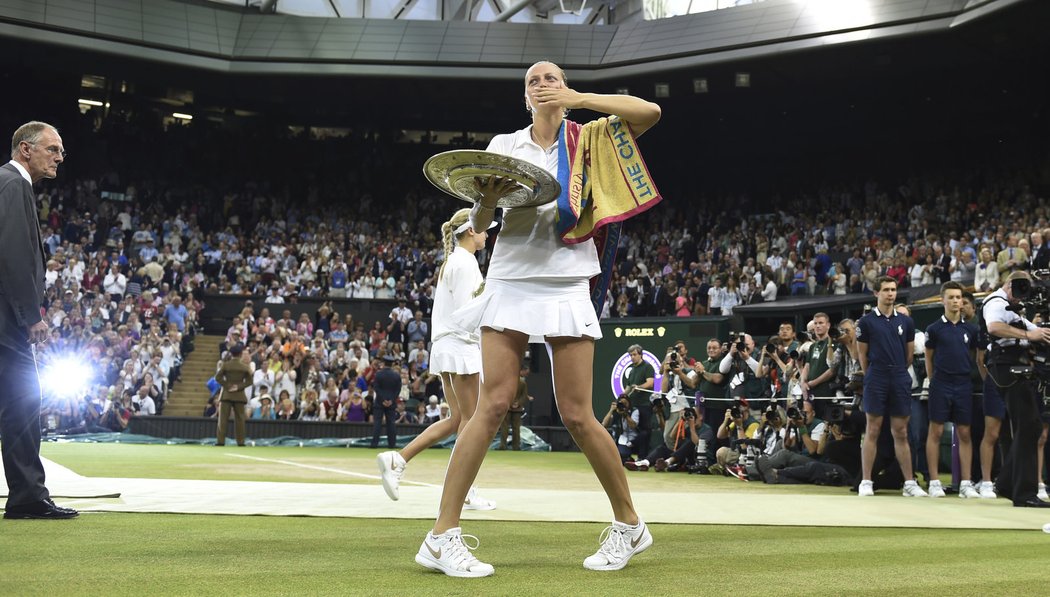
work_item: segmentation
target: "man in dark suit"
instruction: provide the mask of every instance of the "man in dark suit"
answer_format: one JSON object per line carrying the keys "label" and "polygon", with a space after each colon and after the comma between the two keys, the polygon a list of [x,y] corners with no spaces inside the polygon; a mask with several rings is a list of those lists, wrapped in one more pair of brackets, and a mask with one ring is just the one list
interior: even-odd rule
{"label": "man in dark suit", "polygon": [[247,397],[244,389],[252,385],[253,375],[249,367],[242,358],[244,348],[243,344],[238,343],[230,348],[230,359],[224,362],[216,374],[215,379],[223,388],[217,429],[216,446],[224,446],[229,418],[232,409],[235,422],[235,436],[238,446],[245,446],[245,425]]}
{"label": "man in dark suit", "polygon": [[1030,259],[1030,270],[1035,271],[1050,268],[1050,238],[1046,238],[1047,235],[1043,232],[1033,232],[1031,235],[1031,250],[1032,256]]}
{"label": "man in dark suit", "polygon": [[61,138],[53,126],[39,122],[30,122],[18,128],[12,137],[11,161],[0,167],[0,437],[8,494],[4,519],[60,519],[77,517],[77,511],[55,506],[45,485],[45,473],[39,456],[41,391],[36,362],[36,346],[46,341],[49,335],[48,323],[40,315],[44,292],[44,257],[32,185],[43,178],[54,178],[65,154]]}
{"label": "man in dark suit", "polygon": [[382,364],[376,373],[374,382],[375,398],[373,408],[373,437],[371,443],[372,448],[378,447],[383,418],[386,417],[386,422],[388,441],[388,448],[392,449],[396,448],[396,433],[395,422],[398,416],[396,412],[396,404],[401,390],[402,384],[399,365],[388,366],[381,360],[376,361]]}

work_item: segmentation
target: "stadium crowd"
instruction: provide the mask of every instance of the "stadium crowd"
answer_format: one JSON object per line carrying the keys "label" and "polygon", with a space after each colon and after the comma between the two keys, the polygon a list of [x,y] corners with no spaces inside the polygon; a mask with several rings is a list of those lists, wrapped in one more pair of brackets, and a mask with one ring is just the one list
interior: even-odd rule
{"label": "stadium crowd", "polygon": [[[441,415],[441,383],[427,372],[428,320],[436,273],[443,257],[436,231],[451,206],[438,191],[398,173],[417,170],[423,156],[446,148],[397,143],[372,133],[314,140],[308,133],[281,133],[248,142],[221,128],[195,125],[168,127],[110,119],[100,122],[84,118],[70,135],[71,167],[82,149],[87,163],[69,169],[70,174],[41,187],[39,207],[48,264],[48,313],[57,329],[50,351],[89,349],[102,365],[93,410],[105,417],[112,402],[131,402],[124,412],[141,412],[139,391],[146,386],[158,413],[196,330],[195,321],[208,294],[244,295],[247,307],[231,324],[225,344],[241,341],[256,370],[251,409],[260,417],[366,421],[376,358],[395,364],[403,378],[404,421],[432,420]],[[745,210],[693,209],[704,204],[697,198],[668,198],[664,206],[628,222],[603,317],[729,315],[737,305],[789,296],[870,292],[877,277],[889,274],[903,286],[937,285],[950,279],[991,291],[1014,269],[1046,267],[1050,257],[1050,224],[1044,202],[1022,182],[1006,177],[970,190],[927,182],[887,186],[869,183],[749,204]],[[387,321],[368,326],[328,305],[294,322],[282,306],[301,297],[387,299],[396,305]],[[62,412],[62,428],[89,427],[88,415]],[[292,156],[300,153],[318,157],[304,164]],[[322,176],[338,162],[339,175]],[[232,156],[222,169],[215,165],[223,156]],[[262,171],[273,180],[258,181]]]}

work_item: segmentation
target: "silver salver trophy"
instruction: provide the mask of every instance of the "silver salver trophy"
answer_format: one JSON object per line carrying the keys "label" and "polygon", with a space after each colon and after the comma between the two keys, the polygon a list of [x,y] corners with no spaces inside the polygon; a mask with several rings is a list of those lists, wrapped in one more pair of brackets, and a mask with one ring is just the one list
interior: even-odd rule
{"label": "silver salver trophy", "polygon": [[517,189],[499,199],[497,206],[505,208],[534,207],[548,203],[556,199],[561,193],[561,187],[557,180],[545,170],[521,159],[491,152],[475,150],[453,150],[434,155],[425,162],[423,170],[428,180],[437,187],[456,198],[473,203],[480,201],[481,193],[476,189],[475,178],[483,182],[492,175],[511,179],[519,185]]}

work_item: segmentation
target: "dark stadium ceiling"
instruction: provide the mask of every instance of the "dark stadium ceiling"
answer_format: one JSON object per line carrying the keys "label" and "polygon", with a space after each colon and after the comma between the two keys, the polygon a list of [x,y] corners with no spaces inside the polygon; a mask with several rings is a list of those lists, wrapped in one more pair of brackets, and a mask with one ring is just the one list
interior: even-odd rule
{"label": "dark stadium ceiling", "polygon": [[[885,135],[889,125],[929,129],[931,122],[946,125],[935,133],[964,135],[979,121],[987,129],[988,115],[1033,115],[1035,126],[1045,126],[1050,75],[1044,66],[1050,53],[1050,36],[1045,35],[1045,23],[1050,22],[1050,1],[1015,2],[999,11],[956,28],[826,47],[819,44],[806,50],[741,57],[708,65],[677,68],[595,81],[579,78],[575,69],[569,69],[570,82],[581,91],[613,93],[622,89],[662,104],[666,125],[653,130],[652,138],[682,134],[701,139],[714,135],[723,144],[747,144],[757,137],[765,141],[750,151],[777,151],[799,135],[830,136],[842,133]],[[111,95],[97,99],[226,118],[237,113],[263,114],[277,124],[321,126],[368,126],[378,129],[501,131],[519,127],[526,118],[520,106],[522,89],[515,81],[457,77],[394,77],[303,74],[298,76],[216,72],[123,54],[90,50],[0,35],[0,80],[13,89],[27,78],[38,92],[24,101],[12,96],[5,100],[6,118],[28,117],[52,101],[73,104],[83,75],[99,75],[109,80]],[[751,87],[735,87],[736,74],[748,73]],[[708,91],[696,93],[702,79]],[[669,96],[657,97],[658,84]]]}

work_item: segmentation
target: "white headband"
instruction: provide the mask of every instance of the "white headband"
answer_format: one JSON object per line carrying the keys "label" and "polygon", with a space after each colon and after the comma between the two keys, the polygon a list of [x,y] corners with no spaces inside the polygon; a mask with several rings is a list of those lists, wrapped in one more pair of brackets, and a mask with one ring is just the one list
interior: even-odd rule
{"label": "white headband", "polygon": [[[468,220],[459,226],[454,230],[454,235],[458,236],[472,227],[472,222],[468,219]],[[496,226],[498,224],[494,219],[490,224],[486,230],[490,229]]]}

